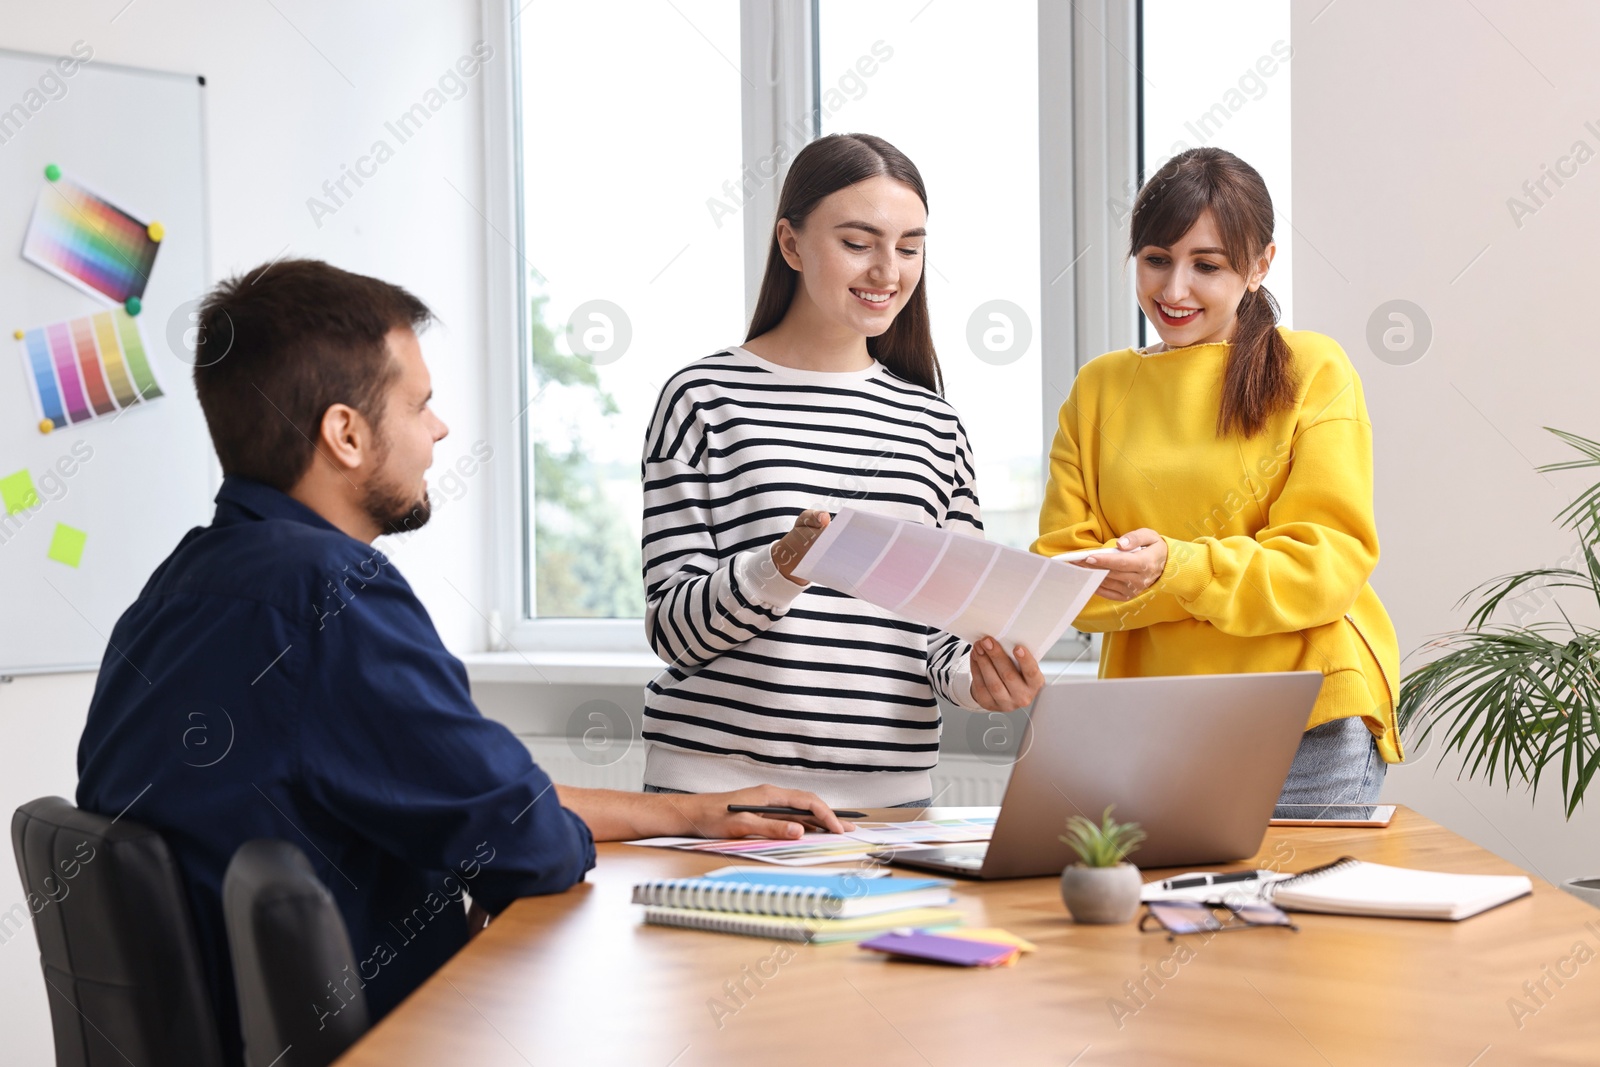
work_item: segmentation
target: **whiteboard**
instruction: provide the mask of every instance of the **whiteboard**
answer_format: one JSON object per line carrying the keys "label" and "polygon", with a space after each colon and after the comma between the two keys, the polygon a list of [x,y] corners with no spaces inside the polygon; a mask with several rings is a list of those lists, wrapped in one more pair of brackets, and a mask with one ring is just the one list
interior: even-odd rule
{"label": "whiteboard", "polygon": [[[182,343],[184,320],[169,341],[169,320],[185,315],[208,285],[202,81],[196,76],[147,71],[88,60],[63,78],[56,57],[0,50],[0,365],[0,480],[26,468],[34,485],[37,505],[13,514],[0,511],[0,675],[95,668],[101,663],[113,626],[160,563],[190,528],[208,523],[218,476]],[[150,365],[165,395],[148,403],[133,403],[109,417],[40,432],[30,373],[14,333],[110,309],[114,302],[74,287],[20,256],[36,199],[50,164],[138,219],[160,222],[164,231],[138,314]],[[58,534],[57,525],[86,534],[75,566],[50,558]],[[146,674],[158,665],[134,664]]]}

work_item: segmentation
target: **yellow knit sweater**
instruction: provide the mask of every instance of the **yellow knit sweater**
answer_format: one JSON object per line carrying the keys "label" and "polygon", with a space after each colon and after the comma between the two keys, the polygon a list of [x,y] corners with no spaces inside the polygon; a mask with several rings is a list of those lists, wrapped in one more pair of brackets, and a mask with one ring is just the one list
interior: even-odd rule
{"label": "yellow knit sweater", "polygon": [[1122,604],[1095,595],[1074,622],[1079,630],[1105,632],[1099,674],[1115,677],[1319,669],[1326,678],[1306,728],[1347,716],[1363,716],[1386,762],[1404,758],[1395,720],[1399,667],[1398,642],[1392,623],[1368,581],[1380,555],[1373,513],[1371,428],[1358,375],[1337,342],[1314,332],[1285,330],[1300,381],[1295,406],[1270,418],[1263,431],[1249,438],[1215,432],[1228,344],[1204,344],[1147,356],[1131,349],[1104,354],[1081,369],[1060,415],[1035,551],[1045,556],[1112,543],[1118,536],[1145,526],[1164,536],[1169,552],[1166,568],[1152,589]]}

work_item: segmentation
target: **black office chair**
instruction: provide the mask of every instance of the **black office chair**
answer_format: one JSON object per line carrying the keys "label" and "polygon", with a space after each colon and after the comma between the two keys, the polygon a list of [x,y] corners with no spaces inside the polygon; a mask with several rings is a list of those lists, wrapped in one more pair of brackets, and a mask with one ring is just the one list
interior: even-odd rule
{"label": "black office chair", "polygon": [[60,797],[46,797],[21,806],[12,819],[12,841],[38,940],[52,1019],[57,1067],[124,1067],[129,1063],[223,1067],[219,1033],[203,970],[187,896],[171,853],[158,833],[134,822],[81,811]]}
{"label": "black office chair", "polygon": [[235,853],[224,877],[223,902],[248,1067],[326,1067],[370,1028],[368,1009],[346,927],[332,897],[299,848],[286,841],[261,839],[248,842]]}

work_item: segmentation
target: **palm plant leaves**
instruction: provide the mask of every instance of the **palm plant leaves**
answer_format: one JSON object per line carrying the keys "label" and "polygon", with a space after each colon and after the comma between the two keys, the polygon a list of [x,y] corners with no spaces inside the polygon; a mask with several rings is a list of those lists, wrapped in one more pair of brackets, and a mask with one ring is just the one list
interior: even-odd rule
{"label": "palm plant leaves", "polygon": [[[1442,649],[1442,655],[1409,674],[1402,684],[1398,714],[1402,730],[1419,725],[1418,742],[1437,729],[1447,740],[1439,762],[1457,752],[1467,775],[1529,783],[1535,796],[1545,771],[1558,762],[1566,816],[1570,819],[1600,765],[1600,631],[1576,627],[1558,605],[1564,624],[1540,623],[1527,626],[1490,626],[1490,619],[1509,602],[1536,589],[1584,589],[1600,604],[1600,561],[1594,544],[1600,540],[1600,486],[1597,482],[1560,513],[1558,520],[1579,535],[1582,565],[1539,568],[1497,578],[1478,586],[1458,603],[1458,607],[1479,598],[1464,629],[1444,636],[1428,647]],[[1581,457],[1539,468],[1547,471],[1600,467],[1600,443],[1552,428],[1551,432],[1581,453]]]}

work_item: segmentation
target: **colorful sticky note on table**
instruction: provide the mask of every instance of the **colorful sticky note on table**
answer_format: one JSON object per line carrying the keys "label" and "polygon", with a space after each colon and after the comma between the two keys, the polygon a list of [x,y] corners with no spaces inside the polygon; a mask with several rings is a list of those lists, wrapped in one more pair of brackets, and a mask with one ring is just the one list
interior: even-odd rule
{"label": "colorful sticky note on table", "polygon": [[83,291],[123,305],[130,297],[142,297],[161,241],[152,237],[151,221],[139,219],[65,176],[43,183],[24,241],[23,257]]}
{"label": "colorful sticky note on table", "polygon": [[989,928],[963,928],[941,932],[941,936],[984,942],[1001,945],[1009,945],[1024,953],[1036,951],[1037,946],[1023,938],[1001,928],[993,927]]}
{"label": "colorful sticky note on table", "polygon": [[28,470],[23,469],[0,479],[0,503],[3,503],[5,514],[10,515],[36,507],[41,503]]}
{"label": "colorful sticky note on table", "polygon": [[962,966],[996,967],[1012,963],[1020,951],[1016,946],[967,940],[912,930],[905,932],[892,932],[862,942],[859,947],[865,950],[884,952],[892,956]]}
{"label": "colorful sticky note on table", "polygon": [[1037,950],[1037,946],[1027,940],[1000,928],[959,928],[940,932],[942,936],[981,942],[1002,946],[1011,946],[1016,950],[1009,958],[1003,961],[1004,966],[1013,966],[1023,953],[1029,953]]}
{"label": "colorful sticky note on table", "polygon": [[110,415],[163,396],[138,321],[119,307],[90,315],[20,331],[19,348],[41,432]]}
{"label": "colorful sticky note on table", "polygon": [[85,532],[61,523],[57,523],[47,553],[48,558],[75,568],[79,566],[83,554],[87,536]]}

